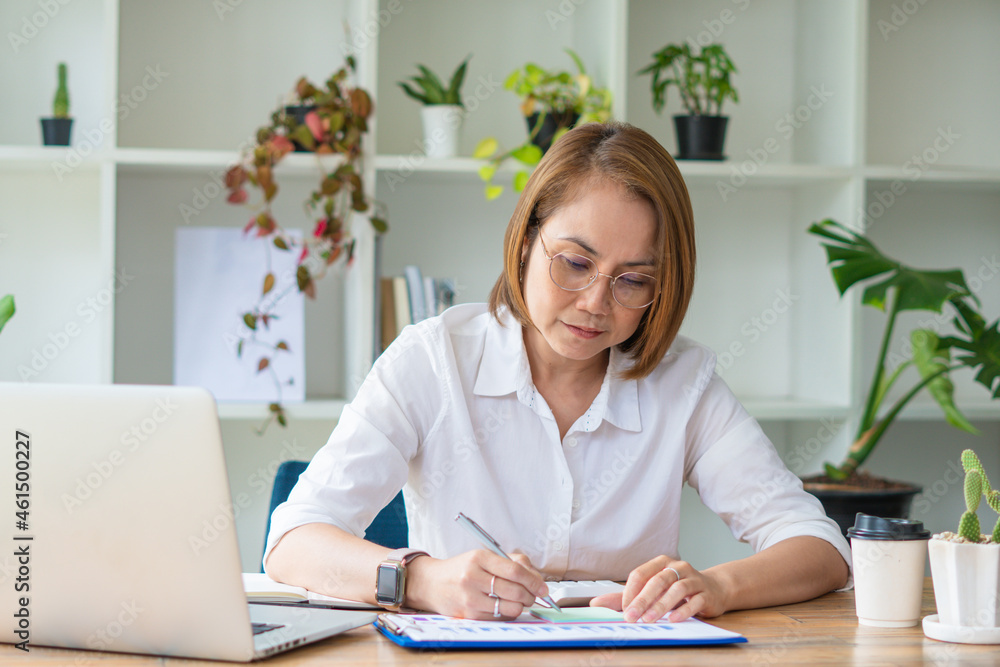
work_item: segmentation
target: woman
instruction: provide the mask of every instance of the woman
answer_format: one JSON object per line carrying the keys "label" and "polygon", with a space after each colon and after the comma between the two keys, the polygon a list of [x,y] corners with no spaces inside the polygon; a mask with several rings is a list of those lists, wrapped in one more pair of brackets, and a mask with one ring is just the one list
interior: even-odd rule
{"label": "woman", "polygon": [[[623,593],[596,598],[594,603],[623,610],[628,621],[673,620],[809,599],[848,584],[850,552],[837,527],[780,461],[768,439],[715,373],[715,357],[708,349],[677,335],[693,289],[695,250],[691,204],[676,163],[650,135],[627,124],[587,124],[568,133],[546,154],[524,189],[506,232],[503,272],[485,304],[462,305],[405,330],[377,362],[330,437],[273,518],[264,562],[272,578],[336,596],[373,602],[375,588],[398,585],[399,591],[382,591],[381,602],[469,618],[513,618],[547,591],[545,580],[628,579]],[[679,502],[684,481],[756,552],[753,556],[700,571],[678,558]],[[361,538],[366,527],[402,486],[415,554],[394,554]],[[452,520],[461,510],[517,554],[512,562],[483,549]],[[769,502],[751,505],[744,500],[764,490]],[[386,579],[405,570],[405,583]]]}

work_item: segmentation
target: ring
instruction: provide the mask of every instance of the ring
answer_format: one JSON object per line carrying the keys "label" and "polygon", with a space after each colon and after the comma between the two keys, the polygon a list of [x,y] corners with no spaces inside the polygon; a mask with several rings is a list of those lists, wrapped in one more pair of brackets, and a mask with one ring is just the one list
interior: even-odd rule
{"label": "ring", "polygon": [[489,596],[492,597],[496,597],[494,589],[495,586],[496,576],[494,575],[491,580],[490,591]]}
{"label": "ring", "polygon": [[673,567],[668,567],[664,568],[664,571],[668,570],[674,573],[677,578],[677,582],[681,580],[681,576],[676,569],[672,568]]}
{"label": "ring", "polygon": [[500,602],[500,598],[497,596],[493,596],[495,597],[495,601],[493,615],[494,618],[500,618],[501,616],[499,609]]}

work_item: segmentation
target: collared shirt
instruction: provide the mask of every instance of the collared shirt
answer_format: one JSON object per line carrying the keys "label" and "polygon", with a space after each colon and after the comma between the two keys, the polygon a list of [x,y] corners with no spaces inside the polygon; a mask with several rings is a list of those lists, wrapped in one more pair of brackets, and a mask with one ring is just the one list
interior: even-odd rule
{"label": "collared shirt", "polygon": [[642,380],[623,380],[617,375],[632,362],[614,347],[599,395],[562,438],[549,406],[533,384],[520,325],[506,312],[499,324],[482,304],[467,304],[407,328],[379,358],[332,433],[273,517],[265,556],[288,530],[312,522],[328,523],[360,537],[379,511],[403,488],[411,547],[444,559],[482,546],[453,520],[459,511],[473,518],[509,551],[525,553],[535,567],[552,580],[626,579],[632,569],[661,554],[678,559],[681,491],[685,481],[697,491],[702,501],[725,521],[735,537],[759,551],[793,536],[815,536],[833,544],[851,566],[850,550],[836,525],[784,465],[769,440],[716,373],[713,352],[680,335],[656,369]]}

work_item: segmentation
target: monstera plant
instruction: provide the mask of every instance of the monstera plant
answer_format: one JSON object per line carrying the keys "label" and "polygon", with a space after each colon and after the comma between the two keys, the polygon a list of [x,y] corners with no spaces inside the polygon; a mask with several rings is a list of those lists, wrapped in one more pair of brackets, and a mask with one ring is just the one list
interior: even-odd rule
{"label": "monstera plant", "polygon": [[[977,429],[966,419],[953,400],[954,385],[950,377],[951,371],[967,367],[977,371],[975,378],[995,399],[1000,397],[1000,334],[997,320],[988,325],[978,310],[979,300],[969,289],[961,270],[919,270],[903,264],[885,255],[866,237],[831,219],[810,226],[809,232],[822,238],[834,280],[841,295],[854,285],[865,285],[861,303],[883,310],[887,315],[878,357],[854,440],[845,459],[838,464],[826,463],[825,474],[833,480],[844,480],[864,463],[901,411],[917,394],[926,389],[941,408],[947,421],[954,426],[969,433],[978,434]],[[914,355],[893,368],[886,362],[898,315],[905,311],[931,311],[940,313],[946,308],[953,312],[954,335],[942,336],[930,329],[915,329],[909,333]],[[910,369],[908,389],[890,405],[885,405],[893,387],[903,383]]]}
{"label": "monstera plant", "polygon": [[[979,311],[980,301],[969,289],[961,269],[939,270],[917,270],[882,253],[866,236],[830,219],[809,227],[809,232],[822,238],[833,279],[841,295],[854,286],[863,286],[862,304],[882,310],[886,315],[880,348],[854,438],[843,461],[825,463],[824,474],[803,478],[805,489],[817,496],[830,516],[846,531],[859,511],[877,516],[906,517],[913,497],[921,490],[919,486],[874,477],[859,471],[906,405],[925,389],[939,405],[948,423],[971,434],[979,433],[955,404],[951,372],[963,368],[973,369],[977,381],[995,398],[1000,398],[1000,334],[997,320],[989,325]],[[909,335],[913,355],[906,359],[890,358],[889,351],[899,314],[906,311],[929,311],[939,313],[950,311],[955,331],[946,336],[928,328],[916,328]]]}

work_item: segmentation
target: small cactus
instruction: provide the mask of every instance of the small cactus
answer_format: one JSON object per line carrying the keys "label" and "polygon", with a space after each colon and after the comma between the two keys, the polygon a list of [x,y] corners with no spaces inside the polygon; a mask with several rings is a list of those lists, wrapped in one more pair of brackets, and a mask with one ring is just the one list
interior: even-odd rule
{"label": "small cactus", "polygon": [[56,118],[69,118],[69,97],[67,85],[67,67],[65,63],[59,63],[58,68],[58,85],[53,104],[53,116]]}
{"label": "small cactus", "polygon": [[978,516],[973,512],[967,511],[961,516],[958,532],[960,536],[971,542],[980,542],[981,531]]}
{"label": "small cactus", "polygon": [[[981,536],[980,522],[976,513],[983,495],[985,496],[989,507],[1000,514],[1000,491],[991,489],[988,479],[980,461],[972,450],[968,449],[961,454],[962,466],[966,473],[964,491],[966,510],[961,517],[958,534],[967,540],[978,543]],[[1000,543],[1000,517],[992,532],[992,543]]]}

